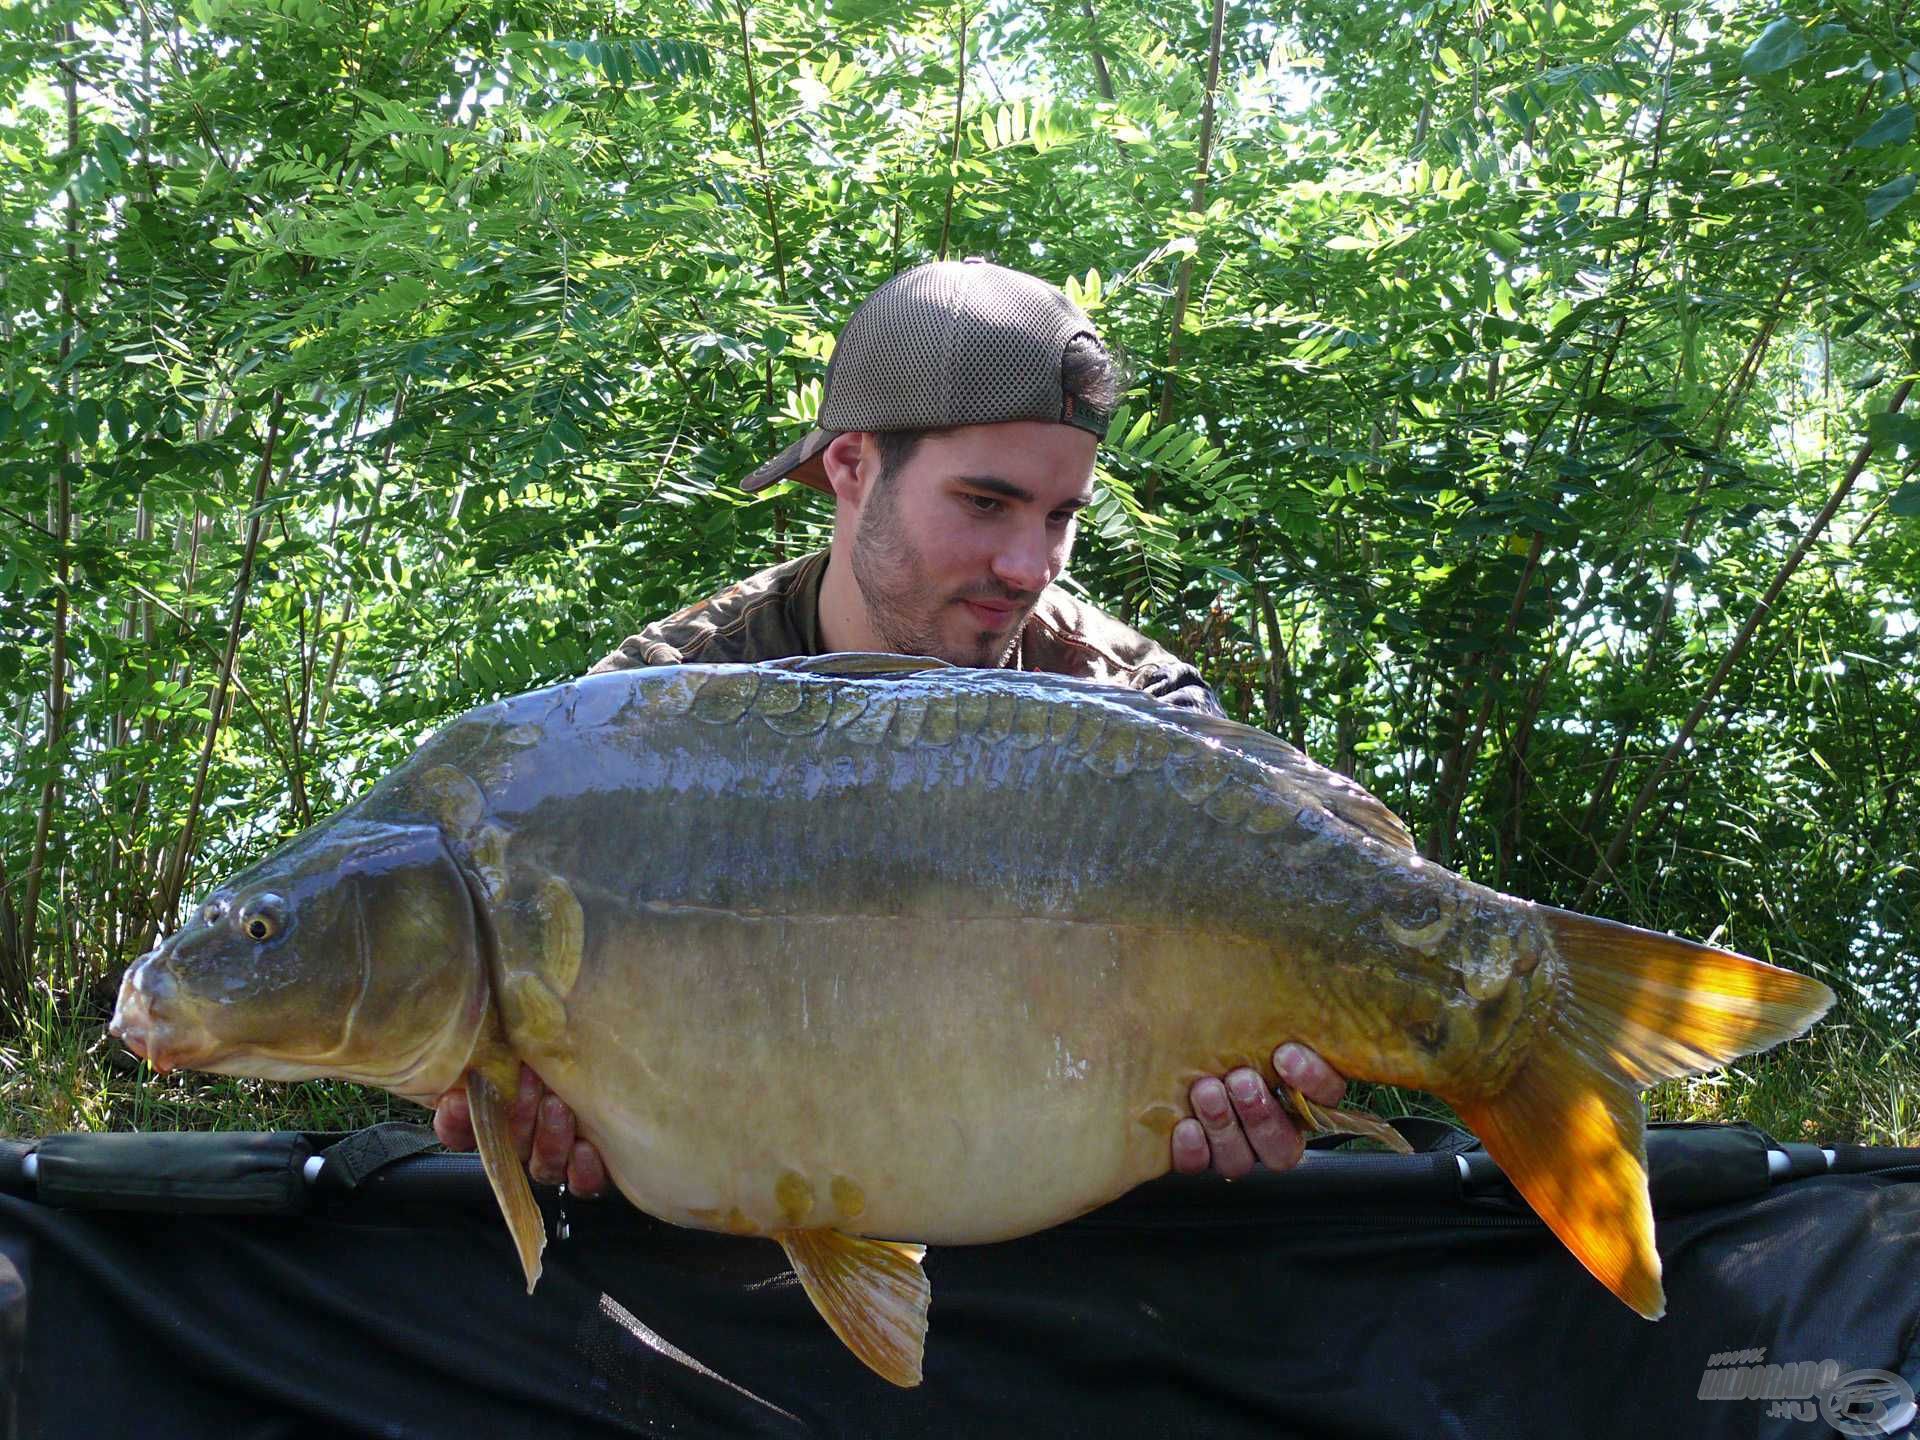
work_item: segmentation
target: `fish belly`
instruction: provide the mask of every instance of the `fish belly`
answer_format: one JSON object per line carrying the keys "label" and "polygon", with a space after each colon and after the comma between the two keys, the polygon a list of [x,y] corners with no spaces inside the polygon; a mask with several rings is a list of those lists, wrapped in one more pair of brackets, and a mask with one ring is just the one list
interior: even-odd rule
{"label": "fish belly", "polygon": [[1039,918],[974,918],[925,898],[902,915],[776,915],[657,904],[618,924],[603,921],[558,1043],[520,1048],[572,1108],[622,1191],[640,1207],[669,1222],[744,1233],[813,1226],[939,1244],[989,1241],[1024,1234],[1084,1213],[1169,1168],[1169,1137],[1193,1078],[1244,1063],[1262,1066],[1287,1029],[1271,951],[1225,935]]}

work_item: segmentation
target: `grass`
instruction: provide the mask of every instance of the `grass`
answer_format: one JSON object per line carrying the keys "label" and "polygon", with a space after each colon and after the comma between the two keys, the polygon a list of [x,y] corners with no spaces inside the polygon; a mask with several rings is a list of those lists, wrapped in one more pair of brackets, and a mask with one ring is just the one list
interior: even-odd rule
{"label": "grass", "polygon": [[[1920,1147],[1920,1059],[1913,1050],[1914,1035],[1896,1036],[1873,1024],[1836,1011],[1802,1039],[1705,1074],[1664,1082],[1645,1092],[1648,1119],[1659,1122],[1749,1122],[1780,1142]],[[1382,1115],[1413,1114],[1461,1124],[1451,1109],[1431,1095],[1384,1085],[1355,1085],[1351,1093],[1360,1105]]]}
{"label": "grass", "polygon": [[[136,1060],[105,1032],[105,1009],[97,1004],[68,1006],[42,987],[17,1033],[0,1047],[0,1135],[25,1138],[69,1131],[278,1130],[342,1131],[392,1119],[425,1120],[429,1112],[378,1090],[339,1081],[284,1083],[179,1072],[163,1076]],[[1839,1012],[1800,1040],[1709,1074],[1664,1083],[1647,1092],[1649,1118],[1670,1121],[1750,1121],[1778,1140],[1920,1147],[1920,1063],[1911,1040]],[[1458,1123],[1451,1111],[1432,1096],[1388,1086],[1355,1084],[1352,1101],[1381,1115],[1420,1114]]]}
{"label": "grass", "polygon": [[1920,1063],[1913,1046],[1914,1035],[1898,1036],[1837,1011],[1799,1040],[1708,1074],[1666,1082],[1647,1092],[1649,1115],[1655,1120],[1750,1121],[1779,1141],[1834,1143],[1909,1147],[1920,1146]]}
{"label": "grass", "polygon": [[107,1014],[96,1006],[69,1007],[41,986],[16,1033],[0,1046],[0,1134],[20,1139],[74,1131],[275,1130],[345,1131],[388,1120],[425,1120],[429,1112],[378,1090],[341,1081],[274,1082],[179,1071],[163,1076],[136,1059],[106,1032]]}

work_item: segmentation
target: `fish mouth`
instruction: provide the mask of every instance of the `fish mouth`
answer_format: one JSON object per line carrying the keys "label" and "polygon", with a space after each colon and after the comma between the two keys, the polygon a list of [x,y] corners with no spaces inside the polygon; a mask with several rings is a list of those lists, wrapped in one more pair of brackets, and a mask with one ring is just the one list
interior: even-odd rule
{"label": "fish mouth", "polygon": [[[108,1032],[123,1042],[129,1051],[161,1073],[188,1066],[197,1066],[212,1054],[212,1046],[197,1042],[164,1008],[175,985],[171,977],[154,964],[158,951],[138,959],[124,975]],[[162,1007],[156,1014],[156,1004]]]}

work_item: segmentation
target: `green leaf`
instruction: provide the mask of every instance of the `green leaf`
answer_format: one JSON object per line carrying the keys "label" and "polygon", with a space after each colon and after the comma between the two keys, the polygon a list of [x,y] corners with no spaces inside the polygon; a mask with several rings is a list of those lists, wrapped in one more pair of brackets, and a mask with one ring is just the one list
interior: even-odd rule
{"label": "green leaf", "polygon": [[1887,503],[1889,511],[1894,515],[1904,518],[1920,517],[1920,481],[1910,481],[1899,488],[1890,498]]}
{"label": "green leaf", "polygon": [[1867,217],[1870,222],[1879,222],[1915,193],[1916,176],[1908,173],[1870,192],[1864,201]]}
{"label": "green leaf", "polygon": [[1351,235],[1339,235],[1330,238],[1326,243],[1326,249],[1337,251],[1349,251],[1370,250],[1376,247],[1376,243],[1361,236]]}
{"label": "green leaf", "polygon": [[1902,104],[1885,112],[1864,132],[1853,141],[1851,148],[1876,148],[1883,145],[1904,143],[1913,135],[1915,128],[1915,116],[1912,104]]}
{"label": "green leaf", "polygon": [[1920,417],[1898,413],[1880,412],[1868,416],[1867,430],[1870,441],[1877,447],[1902,446],[1911,452],[1920,453]]}
{"label": "green leaf", "polygon": [[1752,78],[1775,73],[1794,63],[1807,53],[1807,44],[1798,23],[1783,17],[1772,22],[1742,55],[1741,69]]}

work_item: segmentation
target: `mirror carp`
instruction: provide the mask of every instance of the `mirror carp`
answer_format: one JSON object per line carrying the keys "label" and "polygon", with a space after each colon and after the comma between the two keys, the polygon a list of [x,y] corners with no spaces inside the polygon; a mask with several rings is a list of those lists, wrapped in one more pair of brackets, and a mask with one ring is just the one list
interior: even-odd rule
{"label": "mirror carp", "polygon": [[[596,676],[487,705],[454,719],[359,800],[224,885],[123,979],[112,1030],[152,1063],[279,1079],[344,1076],[426,1103],[465,1079],[481,1155],[532,1289],[546,1236],[506,1120],[523,1059],[565,1100],[627,1198],[662,1221],[778,1241],[821,1314],[863,1362],[897,1385],[919,1382],[930,1294],[921,1247],[1013,1238],[1084,1214],[1169,1169],[1169,1136],[1195,1078],[1251,1065],[1268,1078],[1277,1043],[1303,1041],[1347,1076],[1427,1090],[1453,1105],[1543,1220],[1603,1285],[1649,1319],[1665,1309],[1644,1162],[1642,1088],[1782,1042],[1807,1030],[1834,998],[1820,982],[1734,953],[1497,894],[1419,857],[1401,821],[1366,791],[1263,732],[1088,681],[881,656],[827,656],[749,666],[676,666]],[[1291,1095],[1294,1110],[1323,1128],[1393,1132]]]}

